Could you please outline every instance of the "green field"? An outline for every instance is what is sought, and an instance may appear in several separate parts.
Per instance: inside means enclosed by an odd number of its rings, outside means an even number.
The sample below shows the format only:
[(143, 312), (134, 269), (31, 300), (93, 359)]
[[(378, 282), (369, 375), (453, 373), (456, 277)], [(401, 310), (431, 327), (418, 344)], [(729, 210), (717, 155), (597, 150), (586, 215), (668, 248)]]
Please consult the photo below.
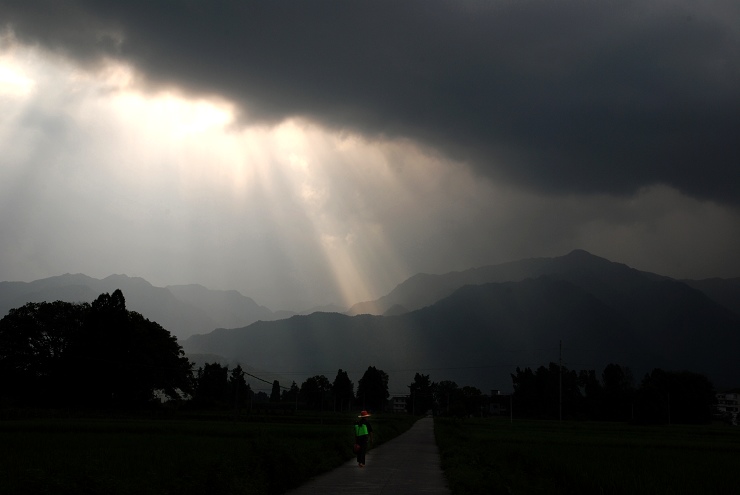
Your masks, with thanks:
[(740, 488), (740, 429), (723, 425), (689, 426), (634, 426), (617, 423), (604, 423), (543, 421), (473, 420), (442, 419), (435, 419), (435, 432), (442, 459), (442, 465), (454, 494), (708, 494), (737, 493)]
[[(0, 420), (0, 493), (21, 494), (278, 494), (298, 485), (319, 473), (336, 467), (352, 457), (354, 414), (297, 415), (253, 418), (236, 422), (217, 419), (173, 419), (109, 418)], [(406, 415), (378, 415), (373, 420), (377, 444), (386, 441), (409, 428), (414, 420)]]
[[(319, 473), (333, 468), (351, 458), (353, 414), (297, 414), (284, 416), (251, 416), (234, 421), (212, 415), (160, 419), (128, 418), (51, 418), (0, 420), (0, 494), (277, 494), (299, 485)], [(740, 461), (740, 429), (722, 425), (700, 426), (634, 426), (617, 423), (522, 421), (511, 422), (502, 419), (460, 420), (437, 418), (434, 425), (444, 470), (454, 494), (700, 494), (737, 493), (739, 482), (736, 474)], [(379, 415), (372, 418), (377, 444), (388, 440), (409, 428), (415, 418), (404, 415)]]

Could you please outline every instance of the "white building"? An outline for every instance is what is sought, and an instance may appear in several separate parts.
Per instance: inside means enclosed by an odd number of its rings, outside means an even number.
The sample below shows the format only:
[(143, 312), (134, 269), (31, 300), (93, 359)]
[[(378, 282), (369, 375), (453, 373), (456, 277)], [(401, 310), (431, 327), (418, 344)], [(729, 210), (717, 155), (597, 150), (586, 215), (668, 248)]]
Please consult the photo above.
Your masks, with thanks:
[(391, 412), (396, 413), (407, 413), (407, 407), (408, 395), (393, 395), (390, 399)]
[(724, 418), (729, 418), (733, 425), (737, 425), (738, 414), (740, 411), (740, 393), (733, 392), (729, 393), (716, 393), (717, 402), (716, 409), (718, 415)]

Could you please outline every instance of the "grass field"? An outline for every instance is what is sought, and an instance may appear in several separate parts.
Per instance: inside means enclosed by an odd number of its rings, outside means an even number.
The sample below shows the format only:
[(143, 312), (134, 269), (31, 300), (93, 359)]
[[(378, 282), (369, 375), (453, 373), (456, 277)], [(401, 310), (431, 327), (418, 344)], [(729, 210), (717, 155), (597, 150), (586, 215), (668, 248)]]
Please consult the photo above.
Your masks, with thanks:
[(442, 465), (454, 495), (477, 494), (704, 494), (737, 493), (740, 488), (740, 430), (724, 425), (690, 426), (634, 426), (616, 423), (562, 422), (490, 420), (457, 420), (438, 418), (435, 422), (435, 432), (442, 459)]
[[(298, 485), (315, 475), (340, 465), (352, 456), (354, 413), (253, 418), (243, 421), (191, 419), (43, 419), (0, 421), (0, 493), (20, 494), (278, 494)], [(384, 442), (408, 429), (414, 420), (406, 416), (380, 415), (372, 418), (377, 443)]]

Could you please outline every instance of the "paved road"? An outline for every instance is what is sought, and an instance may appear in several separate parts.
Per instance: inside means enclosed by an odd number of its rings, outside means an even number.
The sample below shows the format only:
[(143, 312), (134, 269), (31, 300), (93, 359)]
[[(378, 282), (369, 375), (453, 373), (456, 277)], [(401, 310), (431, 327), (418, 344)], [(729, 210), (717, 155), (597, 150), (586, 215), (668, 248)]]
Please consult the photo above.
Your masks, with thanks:
[(362, 468), (353, 460), (330, 472), (316, 478), (295, 490), (287, 493), (291, 495), (310, 495), (314, 494), (331, 495), (337, 494), (370, 495), (411, 495), (415, 494), (450, 495), (440, 465), (439, 452), (434, 441), (433, 418), (423, 418), (416, 422), (411, 429), (393, 440), (369, 451), (366, 458), (366, 466)]

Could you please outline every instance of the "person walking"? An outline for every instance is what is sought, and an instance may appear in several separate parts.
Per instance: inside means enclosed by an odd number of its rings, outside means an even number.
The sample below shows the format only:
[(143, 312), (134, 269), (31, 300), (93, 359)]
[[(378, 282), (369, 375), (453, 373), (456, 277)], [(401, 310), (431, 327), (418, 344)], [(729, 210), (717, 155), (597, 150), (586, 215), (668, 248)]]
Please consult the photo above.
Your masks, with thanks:
[(368, 442), (372, 443), (372, 427), (367, 419), (371, 416), (366, 410), (362, 410), (354, 426), (355, 432), (355, 443), (358, 447), (356, 450), (358, 466), (362, 468), (365, 466), (365, 459), (368, 446)]

